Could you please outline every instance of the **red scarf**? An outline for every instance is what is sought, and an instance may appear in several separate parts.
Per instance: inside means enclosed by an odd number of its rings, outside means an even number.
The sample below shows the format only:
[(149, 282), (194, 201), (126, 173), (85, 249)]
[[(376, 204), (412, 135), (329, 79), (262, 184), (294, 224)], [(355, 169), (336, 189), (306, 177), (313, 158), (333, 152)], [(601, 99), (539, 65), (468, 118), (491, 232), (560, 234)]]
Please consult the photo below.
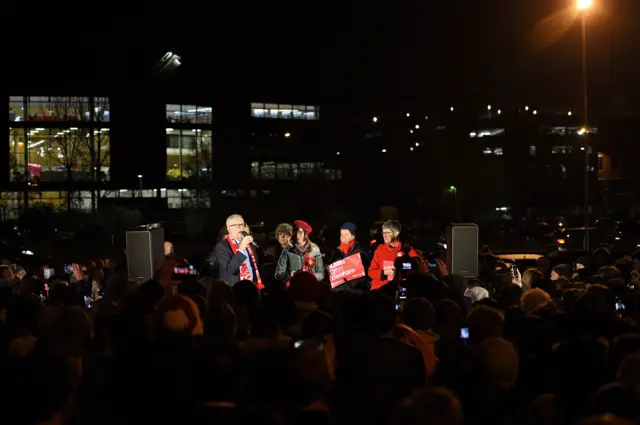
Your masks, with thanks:
[(340, 244), (340, 251), (345, 255), (347, 255), (353, 248), (355, 244), (355, 239), (353, 240), (347, 244)]
[[(256, 285), (259, 290), (263, 290), (265, 286), (262, 283), (254, 253), (252, 248), (250, 244), (247, 247), (247, 251), (254, 269), (256, 281)], [(251, 280), (251, 274), (246, 263), (243, 262), (240, 267), (240, 280)], [(239, 251), (239, 247), (235, 240), (228, 235), (226, 237), (232, 249), (234, 255)]]
[(401, 257), (405, 255), (405, 254), (402, 250), (402, 244), (399, 239), (397, 239), (393, 242), (395, 243), (395, 247), (393, 247), (389, 244), (384, 244), (384, 246), (389, 252), (393, 253), (394, 258), (395, 257)]

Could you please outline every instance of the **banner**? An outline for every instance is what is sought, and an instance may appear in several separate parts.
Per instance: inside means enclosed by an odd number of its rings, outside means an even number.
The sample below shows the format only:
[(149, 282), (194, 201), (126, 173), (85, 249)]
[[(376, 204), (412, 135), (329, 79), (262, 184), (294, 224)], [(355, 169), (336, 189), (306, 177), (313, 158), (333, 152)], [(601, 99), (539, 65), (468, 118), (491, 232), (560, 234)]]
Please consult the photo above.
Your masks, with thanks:
[(334, 288), (348, 281), (363, 277), (365, 273), (360, 253), (357, 253), (335, 262), (328, 266), (329, 278), (332, 288)]

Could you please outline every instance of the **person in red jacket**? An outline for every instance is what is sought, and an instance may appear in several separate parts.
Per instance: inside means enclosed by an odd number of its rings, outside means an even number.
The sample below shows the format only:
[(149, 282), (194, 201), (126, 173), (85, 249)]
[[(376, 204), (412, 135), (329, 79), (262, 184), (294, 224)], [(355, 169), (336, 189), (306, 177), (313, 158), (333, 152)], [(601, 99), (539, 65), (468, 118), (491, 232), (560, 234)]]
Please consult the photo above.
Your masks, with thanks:
[(371, 279), (371, 290), (375, 290), (380, 288), (390, 281), (394, 280), (395, 274), (394, 262), (397, 258), (407, 255), (411, 257), (419, 257), (416, 252), (411, 246), (403, 246), (398, 237), (401, 231), (401, 225), (398, 221), (392, 220), (388, 220), (382, 226), (382, 235), (385, 242), (378, 246), (375, 251), (368, 272), (368, 274)]

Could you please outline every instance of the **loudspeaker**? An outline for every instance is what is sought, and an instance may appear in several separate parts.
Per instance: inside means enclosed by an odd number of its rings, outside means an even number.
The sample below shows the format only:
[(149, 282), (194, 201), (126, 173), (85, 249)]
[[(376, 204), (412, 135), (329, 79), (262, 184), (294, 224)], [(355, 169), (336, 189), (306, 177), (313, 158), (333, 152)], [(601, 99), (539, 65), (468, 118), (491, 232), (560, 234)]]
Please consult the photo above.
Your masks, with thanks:
[(150, 230), (126, 231), (126, 244), (129, 279), (138, 283), (142, 283), (154, 278), (157, 272), (161, 269), (164, 264), (165, 257), (164, 252), (164, 230), (160, 228)]
[(478, 270), (479, 264), (478, 260), (479, 238), (479, 229), (476, 224), (466, 223), (459, 224), (453, 223), (447, 227), (446, 237), (447, 245), (447, 262), (450, 274), (457, 274), (467, 278), (474, 278), (478, 277)]

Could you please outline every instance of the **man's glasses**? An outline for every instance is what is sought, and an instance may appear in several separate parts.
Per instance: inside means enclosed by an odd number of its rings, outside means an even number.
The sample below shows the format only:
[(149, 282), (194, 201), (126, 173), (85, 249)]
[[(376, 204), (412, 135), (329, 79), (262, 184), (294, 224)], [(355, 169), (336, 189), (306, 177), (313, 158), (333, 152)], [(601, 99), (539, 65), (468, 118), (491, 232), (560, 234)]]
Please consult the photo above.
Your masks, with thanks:
[(383, 236), (389, 236), (393, 235), (393, 232), (389, 231), (385, 232), (384, 230), (382, 233)]

